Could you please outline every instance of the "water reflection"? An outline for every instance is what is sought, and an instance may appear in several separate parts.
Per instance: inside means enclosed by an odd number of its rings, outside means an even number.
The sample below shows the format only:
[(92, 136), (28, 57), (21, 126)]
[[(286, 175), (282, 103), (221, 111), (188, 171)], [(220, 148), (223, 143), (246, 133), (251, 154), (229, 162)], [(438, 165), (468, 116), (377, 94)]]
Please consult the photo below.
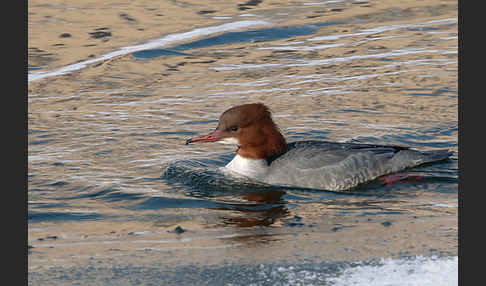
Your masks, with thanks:
[(283, 191), (279, 191), (267, 190), (269, 191), (257, 192), (251, 192), (242, 196), (242, 199), (254, 204), (246, 204), (228, 203), (225, 208), (220, 208), (220, 210), (233, 210), (233, 212), (221, 216), (222, 226), (250, 227), (261, 226), (270, 226), (276, 222), (276, 221), (289, 215), (289, 211), (285, 205), (287, 202), (281, 199), (285, 192)]
[(339, 22), (324, 22), (310, 25), (306, 25), (283, 27), (264, 28), (264, 29), (236, 32), (229, 32), (216, 36), (188, 43), (175, 46), (171, 50), (163, 49), (144, 50), (132, 53), (135, 58), (144, 59), (155, 58), (161, 56), (173, 56), (177, 55), (190, 56), (194, 55), (179, 52), (177, 51), (182, 51), (198, 49), (221, 45), (227, 45), (237, 43), (254, 42), (271, 41), (296, 37), (301, 36), (314, 34), (321, 27), (343, 24)]
[(282, 197), (287, 193), (281, 188), (262, 184), (239, 177), (230, 177), (222, 173), (218, 167), (208, 165), (196, 160), (189, 161), (178, 161), (169, 163), (165, 166), (164, 171), (162, 176), (173, 186), (183, 185), (184, 192), (189, 196), (202, 199), (207, 202), (211, 202), (216, 205), (210, 208), (216, 210), (225, 211), (225, 215), (221, 216), (222, 226), (252, 227), (257, 226), (270, 226), (278, 219), (286, 216), (289, 212), (286, 206), (286, 202)]
[[(113, 13), (110, 4), (69, 7), (65, 5), (29, 5), (29, 67), (28, 153), (29, 267), (49, 267), (55, 263), (89, 264), (97, 260), (137, 265), (138, 261), (167, 263), (222, 263), (223, 257), (238, 257), (249, 263), (257, 263), (253, 254), (275, 261), (297, 255), (316, 255), (320, 261), (333, 260), (347, 261), (372, 257), (387, 257), (404, 250), (416, 255), (427, 255), (430, 248), (457, 254), (457, 135), (457, 2), (423, 1), (399, 2), (373, 0), (369, 1), (274, 2), (262, 1), (251, 9), (252, 15), (241, 15), (237, 4), (221, 1), (202, 2), (197, 5), (178, 1), (149, 1), (143, 5), (129, 5), (124, 8), (138, 23), (129, 23), (119, 12)], [(276, 122), (289, 141), (314, 140), (408, 146), (422, 150), (445, 148), (456, 152), (451, 161), (410, 170), (409, 177), (419, 176), (424, 179), (388, 185), (376, 181), (346, 193), (275, 187), (224, 176), (219, 169), (232, 159), (234, 150), (221, 145), (184, 148), (184, 138), (213, 129), (217, 116), (229, 107), (250, 102), (263, 102), (274, 111)], [(113, 36), (100, 39), (88, 38), (93, 29), (109, 26)], [(38, 238), (57, 235), (59, 246), (51, 248)], [(52, 15), (62, 15), (64, 25), (51, 24)], [(170, 232), (178, 226), (187, 231), (179, 234)], [(122, 23), (114, 22), (111, 15), (120, 15)], [(87, 22), (86, 9), (95, 13)], [(60, 38), (67, 31), (72, 37)]]

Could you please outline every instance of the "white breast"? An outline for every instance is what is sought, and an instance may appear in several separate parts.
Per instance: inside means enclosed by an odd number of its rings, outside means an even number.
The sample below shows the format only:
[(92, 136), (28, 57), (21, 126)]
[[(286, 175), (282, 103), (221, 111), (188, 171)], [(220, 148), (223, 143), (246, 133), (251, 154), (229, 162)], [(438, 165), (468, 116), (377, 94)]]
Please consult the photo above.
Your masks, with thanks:
[(241, 155), (236, 155), (225, 167), (225, 169), (229, 170), (248, 177), (258, 180), (262, 180), (267, 174), (268, 170), (268, 166), (267, 162), (263, 159), (250, 159), (239, 156)]

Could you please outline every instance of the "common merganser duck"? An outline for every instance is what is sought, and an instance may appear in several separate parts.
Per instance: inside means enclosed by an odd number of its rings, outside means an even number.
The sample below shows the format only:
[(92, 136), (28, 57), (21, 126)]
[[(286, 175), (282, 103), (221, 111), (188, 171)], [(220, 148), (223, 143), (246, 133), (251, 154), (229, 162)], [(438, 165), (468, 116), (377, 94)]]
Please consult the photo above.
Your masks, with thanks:
[(238, 147), (235, 157), (226, 165), (225, 169), (267, 184), (329, 190), (347, 190), (358, 185), (385, 175), (423, 164), (444, 160), (451, 156), (452, 152), (445, 150), (439, 150), (422, 152), (405, 147), (354, 143), (343, 143), (320, 141), (300, 141), (287, 144), (285, 139), (272, 119), (271, 113), (268, 107), (261, 103), (251, 103), (233, 107), (227, 110), (220, 116), (217, 128), (211, 133), (205, 136), (188, 139), (185, 144), (200, 142), (220, 142), (226, 144), (233, 144)]

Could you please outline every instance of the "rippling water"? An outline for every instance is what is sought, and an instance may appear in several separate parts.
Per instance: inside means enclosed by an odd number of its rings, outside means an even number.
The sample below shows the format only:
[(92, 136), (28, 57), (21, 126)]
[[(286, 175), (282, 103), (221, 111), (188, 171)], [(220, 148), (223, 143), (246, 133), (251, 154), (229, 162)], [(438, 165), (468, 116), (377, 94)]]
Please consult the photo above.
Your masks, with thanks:
[[(394, 285), (417, 285), (457, 284), (457, 187), (458, 183), (457, 56), (457, 3), (453, 1), (431, 1), (392, 3), (385, 1), (250, 1), (239, 5), (209, 1), (132, 4), (47, 3), (32, 0), (29, 6), (28, 183), (29, 283), (34, 285), (97, 281), (119, 285), (139, 283), (203, 285), (251, 284)], [(229, 107), (248, 102), (265, 102), (288, 141), (317, 140), (403, 145), (423, 150), (448, 149), (455, 152), (451, 159), (439, 164), (422, 166), (403, 173), (408, 179), (390, 186), (376, 180), (349, 193), (275, 187), (230, 179), (218, 170), (232, 159), (235, 148), (218, 144), (184, 145), (186, 139), (215, 128), (220, 113)], [(389, 273), (377, 279), (368, 273)], [(446, 269), (449, 276), (439, 279)]]

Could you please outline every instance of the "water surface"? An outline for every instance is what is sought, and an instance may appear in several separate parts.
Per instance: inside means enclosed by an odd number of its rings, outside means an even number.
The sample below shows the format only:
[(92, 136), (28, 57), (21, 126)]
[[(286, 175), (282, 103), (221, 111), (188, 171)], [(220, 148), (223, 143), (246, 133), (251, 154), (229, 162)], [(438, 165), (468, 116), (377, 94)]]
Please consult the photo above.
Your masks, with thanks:
[[(376, 1), (315, 1), (226, 3), (148, 2), (142, 5), (105, 2), (101, 4), (46, 4), (41, 1), (29, 2), (28, 186), (28, 241), (29, 283), (33, 285), (89, 284), (97, 280), (106, 284), (129, 285), (136, 284), (233, 285), (312, 285), (392, 285), (397, 281), (435, 285), (457, 285), (457, 188), (458, 184), (457, 63), (457, 1), (430, 1), (395, 3)], [(300, 140), (321, 140), (410, 146), (421, 150), (448, 149), (455, 153), (450, 160), (401, 172), (405, 179), (391, 186), (376, 180), (347, 193), (269, 186), (226, 177), (219, 169), (232, 159), (235, 147), (218, 144), (184, 145), (186, 139), (215, 129), (220, 113), (232, 106), (249, 102), (262, 102), (272, 108), (274, 119), (289, 142)], [(100, 38), (89, 37), (95, 31), (110, 31)], [(58, 36), (68, 32), (72, 37)]]

